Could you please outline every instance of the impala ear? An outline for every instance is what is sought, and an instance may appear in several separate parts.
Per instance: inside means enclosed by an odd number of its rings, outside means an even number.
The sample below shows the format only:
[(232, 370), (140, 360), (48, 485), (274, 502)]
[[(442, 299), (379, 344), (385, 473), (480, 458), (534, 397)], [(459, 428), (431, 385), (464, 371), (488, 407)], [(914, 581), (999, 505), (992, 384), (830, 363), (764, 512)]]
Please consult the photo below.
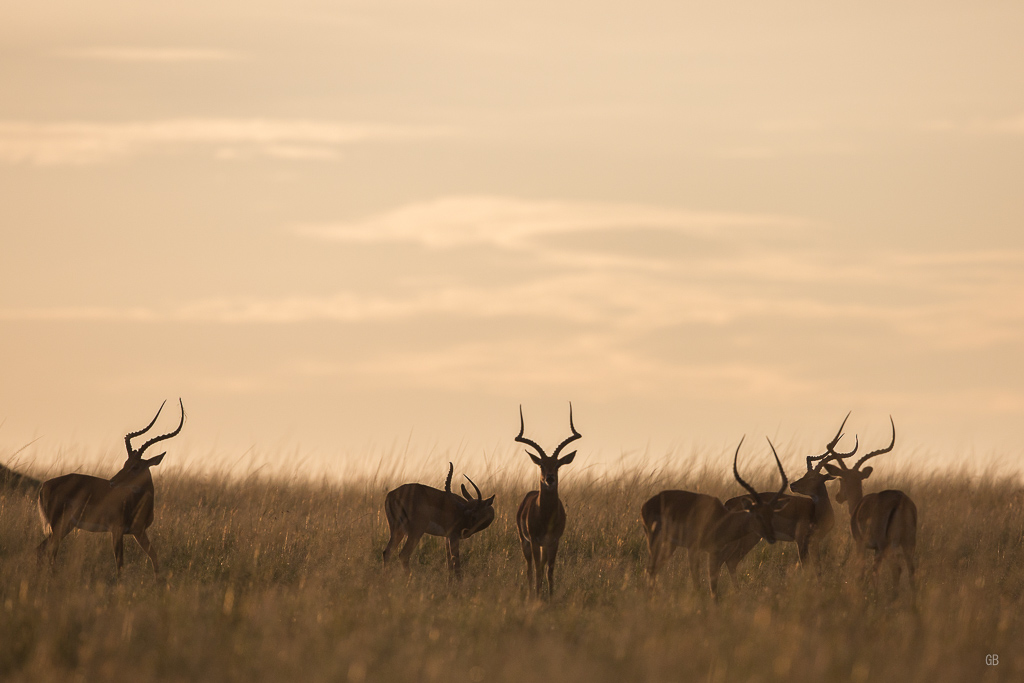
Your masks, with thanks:
[(747, 511), (752, 510), (754, 506), (754, 501), (748, 497), (744, 497), (739, 500), (739, 503), (742, 509)]
[(574, 451), (558, 459), (558, 466), (566, 465), (571, 463), (576, 455), (577, 451)]
[(493, 495), (487, 499), (483, 500), (483, 505), (488, 506), (493, 506), (494, 501), (495, 499), (495, 495)]
[(475, 498), (471, 497), (466, 488), (464, 484), (462, 485), (461, 486), (461, 490), (463, 495), (466, 500), (470, 502), (474, 502)]
[(529, 451), (526, 451), (531, 459), (536, 465), (541, 466), (542, 462), (541, 458)]
[(865, 478), (869, 477), (873, 470), (872, 466), (868, 466), (861, 470), (862, 479)]
[(148, 459), (144, 459), (143, 462), (147, 467), (152, 467), (160, 464), (160, 463), (166, 454), (165, 452), (158, 455)]
[(834, 465), (829, 464), (825, 464), (824, 466), (828, 473), (832, 478), (836, 478), (841, 476), (842, 470)]

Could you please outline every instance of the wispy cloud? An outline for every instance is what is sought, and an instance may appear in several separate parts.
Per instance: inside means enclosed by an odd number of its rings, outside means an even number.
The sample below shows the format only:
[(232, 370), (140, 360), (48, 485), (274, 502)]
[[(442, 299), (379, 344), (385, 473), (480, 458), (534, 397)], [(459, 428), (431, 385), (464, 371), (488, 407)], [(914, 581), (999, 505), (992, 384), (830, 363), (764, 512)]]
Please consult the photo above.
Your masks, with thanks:
[(0, 162), (42, 165), (79, 165), (100, 163), (149, 152), (171, 151), (189, 147), (211, 150), (215, 153), (230, 149), (241, 155), (254, 153), (296, 159), (331, 157), (341, 146), (370, 141), (392, 141), (448, 134), (441, 129), (410, 126), (349, 122), (269, 119), (207, 119), (203, 118), (104, 123), (72, 121), (49, 123), (0, 121)]
[(699, 212), (637, 204), (597, 203), (530, 200), (499, 196), (453, 196), (405, 206), (358, 220), (326, 224), (297, 226), (296, 230), (303, 234), (344, 242), (410, 242), (433, 248), (449, 248), (483, 245), (519, 250), (536, 248), (538, 238), (546, 235), (608, 230), (636, 230), (641, 229), (699, 233), (719, 232), (737, 228), (775, 229), (805, 226), (807, 222), (796, 217), (720, 212)]
[(238, 61), (244, 58), (241, 53), (220, 49), (192, 47), (164, 47), (98, 46), (94, 47), (63, 50), (57, 54), (61, 56), (79, 60), (117, 62), (172, 64)]

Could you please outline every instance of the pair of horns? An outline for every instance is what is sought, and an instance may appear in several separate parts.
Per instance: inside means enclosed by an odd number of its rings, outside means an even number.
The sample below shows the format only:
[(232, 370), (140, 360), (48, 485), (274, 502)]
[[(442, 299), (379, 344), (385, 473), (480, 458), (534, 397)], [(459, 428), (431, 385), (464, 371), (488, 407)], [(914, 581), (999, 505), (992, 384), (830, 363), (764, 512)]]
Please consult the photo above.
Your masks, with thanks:
[[(844, 418), (835, 437), (826, 446), (826, 453), (818, 456), (807, 456), (807, 470), (819, 472), (826, 463), (835, 461), (844, 470), (859, 470), (862, 464), (869, 459), (893, 450), (896, 438), (894, 420), (890, 414), (890, 419), (892, 431), (891, 443), (886, 447), (870, 452), (859, 459), (852, 468), (847, 467), (844, 459), (853, 456), (859, 448), (859, 439), (855, 436), (855, 446), (849, 453), (838, 453), (834, 449), (843, 435), (843, 429), (852, 411)], [(817, 465), (813, 465), (813, 461), (819, 461)]]
[[(449, 462), (449, 472), (446, 479), (445, 490), (448, 493), (452, 493), (451, 488), (451, 483), (454, 470), (453, 462)], [(482, 501), (482, 493), (473, 480), (464, 474), (464, 477), (468, 480), (475, 490), (476, 494), (476, 501)], [(466, 500), (472, 501), (474, 500), (470, 495), (464, 484), (460, 486), (462, 493)]]
[(521, 426), (519, 434), (515, 439), (516, 442), (522, 443), (535, 449), (542, 460), (553, 459), (557, 459), (565, 446), (583, 436), (574, 428), (572, 413), (572, 405), (570, 401), (570, 427), (572, 434), (560, 443), (556, 448), (551, 456), (548, 456), (542, 447), (536, 442), (528, 438), (524, 437), (525, 426), (522, 408), (520, 404), (520, 410)]
[(180, 433), (184, 423), (186, 415), (183, 406), (182, 400), (179, 397), (179, 404), (181, 412), (181, 418), (178, 427), (173, 431), (166, 434), (155, 437), (147, 441), (139, 448), (134, 448), (131, 443), (132, 439), (140, 436), (145, 433), (154, 426), (166, 403), (166, 399), (161, 405), (156, 414), (149, 424), (144, 428), (138, 431), (129, 433), (125, 436), (125, 443), (129, 457), (136, 458), (141, 458), (144, 452), (151, 446), (159, 442), (173, 437)]
[[(744, 488), (753, 496), (755, 503), (759, 503), (760, 499), (759, 494), (746, 482), (740, 477), (737, 464), (739, 451), (745, 438), (745, 434), (737, 447), (734, 455), (733, 474), (738, 483)], [(786, 488), (788, 484), (788, 479), (780, 460), (769, 438), (767, 439), (773, 453), (779, 471), (782, 478), (782, 485), (767, 505), (771, 505), (775, 503)]]

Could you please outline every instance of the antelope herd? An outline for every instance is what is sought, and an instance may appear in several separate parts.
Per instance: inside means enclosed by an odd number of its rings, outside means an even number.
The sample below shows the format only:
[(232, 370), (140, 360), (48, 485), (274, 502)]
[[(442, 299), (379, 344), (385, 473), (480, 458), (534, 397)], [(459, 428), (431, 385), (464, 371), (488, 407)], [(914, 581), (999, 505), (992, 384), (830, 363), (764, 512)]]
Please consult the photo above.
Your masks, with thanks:
[[(772, 441), (767, 440), (782, 481), (778, 490), (759, 493), (739, 476), (738, 458), (744, 439), (736, 446), (732, 467), (733, 478), (747, 493), (725, 501), (706, 493), (664, 489), (642, 504), (640, 514), (649, 552), (647, 575), (650, 585), (678, 546), (686, 549), (693, 586), (699, 586), (704, 562), (712, 597), (718, 598), (718, 579), (723, 563), (735, 578), (738, 563), (760, 542), (795, 542), (800, 565), (815, 561), (811, 552), (835, 527), (835, 515), (825, 482), (839, 479), (837, 502), (847, 504), (854, 547), (863, 552), (874, 550), (873, 570), (890, 559), (897, 588), (904, 561), (912, 591), (914, 586), (917, 509), (910, 497), (898, 489), (864, 494), (863, 481), (871, 475), (873, 467), (861, 467), (867, 460), (894, 450), (895, 426), (891, 416), (892, 438), (888, 446), (868, 453), (849, 468), (845, 461), (856, 454), (860, 443), (856, 436), (850, 452), (837, 452), (849, 413), (822, 454), (806, 457), (807, 472), (790, 484)], [(180, 420), (176, 428), (134, 447), (131, 442), (153, 429), (165, 404), (145, 428), (125, 435), (127, 461), (110, 480), (73, 473), (39, 482), (0, 465), (0, 485), (10, 488), (38, 489), (38, 507), (45, 537), (36, 550), (41, 563), (48, 554), (53, 565), (62, 539), (74, 529), (111, 533), (117, 572), (123, 568), (123, 535), (132, 535), (151, 560), (155, 574), (160, 575), (157, 554), (146, 532), (154, 520), (155, 489), (150, 469), (161, 462), (165, 453), (144, 460), (146, 449), (181, 432), (187, 415), (179, 398)], [(391, 536), (382, 554), (385, 567), (401, 541), (406, 540), (398, 556), (407, 572), (411, 556), (424, 534), (444, 537), (449, 574), (461, 579), (460, 542), (488, 528), (495, 519), (494, 495), (484, 499), (478, 486), (465, 474), (476, 495), (471, 495), (463, 483), (461, 497), (450, 489), (455, 466), (450, 463), (444, 491), (418, 483), (407, 483), (387, 493), (383, 508)], [(558, 491), (559, 468), (572, 463), (577, 451), (561, 455), (564, 448), (583, 436), (575, 428), (570, 403), (568, 436), (549, 455), (537, 442), (525, 436), (525, 420), (520, 406), (520, 430), (514, 440), (528, 447), (527, 454), (540, 470), (539, 488), (525, 494), (516, 514), (516, 526), (526, 565), (527, 591), (542, 595), (546, 568), (548, 597), (554, 593), (554, 569), (560, 540), (567, 525), (567, 513)], [(794, 495), (785, 494), (787, 484)]]

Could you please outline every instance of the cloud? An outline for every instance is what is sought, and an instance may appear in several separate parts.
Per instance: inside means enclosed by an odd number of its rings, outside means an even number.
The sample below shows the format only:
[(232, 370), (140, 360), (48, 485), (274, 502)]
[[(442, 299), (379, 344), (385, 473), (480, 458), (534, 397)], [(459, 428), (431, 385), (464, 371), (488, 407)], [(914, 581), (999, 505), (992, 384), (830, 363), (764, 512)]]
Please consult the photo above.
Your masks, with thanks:
[(61, 56), (79, 60), (137, 63), (150, 63), (169, 64), (237, 61), (243, 59), (243, 54), (231, 51), (218, 49), (187, 47), (167, 47), (163, 48), (116, 46), (100, 46), (98, 47), (65, 50), (60, 52)]
[(483, 245), (518, 250), (535, 248), (539, 237), (547, 235), (606, 230), (659, 230), (698, 233), (707, 233), (737, 228), (778, 229), (805, 226), (807, 221), (787, 216), (716, 212), (699, 212), (637, 204), (600, 203), (529, 200), (499, 196), (453, 196), (405, 206), (357, 220), (338, 223), (296, 226), (296, 230), (302, 234), (343, 242), (408, 242), (439, 249)]
[(179, 150), (183, 148), (211, 148), (218, 151), (234, 148), (237, 155), (256, 153), (279, 158), (301, 159), (330, 157), (341, 146), (370, 141), (392, 141), (441, 135), (447, 133), (437, 128), (347, 122), (269, 119), (208, 119), (202, 118), (106, 123), (68, 121), (51, 123), (0, 121), (0, 162), (39, 165), (81, 165), (101, 163), (145, 153)]

